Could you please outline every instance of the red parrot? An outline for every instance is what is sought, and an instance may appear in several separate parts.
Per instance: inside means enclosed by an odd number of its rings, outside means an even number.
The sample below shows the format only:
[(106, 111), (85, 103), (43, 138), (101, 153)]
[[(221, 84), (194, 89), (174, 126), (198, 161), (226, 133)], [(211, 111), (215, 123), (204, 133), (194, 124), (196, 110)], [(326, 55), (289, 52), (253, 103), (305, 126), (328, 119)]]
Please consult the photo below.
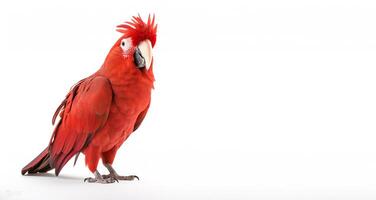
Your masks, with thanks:
[[(97, 72), (75, 84), (57, 109), (52, 119), (54, 125), (58, 114), (60, 118), (54, 130), (48, 146), (38, 156), (22, 169), (22, 174), (44, 173), (55, 168), (55, 175), (58, 176), (63, 167), (76, 154), (75, 164), (80, 153), (84, 153), (86, 164), (95, 177), (86, 178), (85, 181), (92, 183), (112, 183), (119, 180), (135, 180), (138, 176), (119, 176), (113, 168), (112, 164), (119, 148), (129, 136), (133, 132), (140, 126), (149, 108), (154, 79), (153, 70), (153, 59), (152, 50), (156, 42), (157, 25), (155, 23), (155, 17), (151, 18), (150, 14), (146, 24), (139, 15), (130, 21), (117, 26), (117, 31), (123, 34), (116, 42), (110, 50), (102, 66)], [(109, 175), (101, 175), (97, 170), (97, 166), (100, 159), (109, 171)]]

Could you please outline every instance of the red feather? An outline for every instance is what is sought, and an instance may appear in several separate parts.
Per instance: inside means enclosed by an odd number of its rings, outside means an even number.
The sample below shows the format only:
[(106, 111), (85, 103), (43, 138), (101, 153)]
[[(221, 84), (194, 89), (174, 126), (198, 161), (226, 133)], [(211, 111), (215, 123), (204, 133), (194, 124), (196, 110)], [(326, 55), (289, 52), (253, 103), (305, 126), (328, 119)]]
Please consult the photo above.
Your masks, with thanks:
[(57, 127), (57, 130), (53, 136), (52, 142), (50, 145), (50, 154), (51, 156), (50, 163), (52, 167), (56, 168), (55, 173), (58, 175), (63, 166), (69, 161), (69, 159), (82, 150), (85, 144), (99, 128), (101, 128), (106, 121), (108, 116), (110, 107), (112, 100), (112, 89), (109, 80), (103, 77), (98, 76), (96, 77), (90, 77), (79, 82), (71, 91), (67, 96), (62, 115), (64, 122), (63, 124)]
[(149, 39), (153, 47), (155, 47), (154, 46), (156, 42), (157, 24), (154, 24), (155, 20), (155, 16), (154, 14), (152, 20), (149, 14), (147, 23), (144, 22), (140, 16), (140, 15), (137, 16), (133, 16), (132, 21), (133, 22), (123, 22), (125, 23), (117, 26), (117, 31), (123, 33), (125, 38), (126, 37), (131, 37), (133, 45), (137, 45), (138, 44), (142, 41), (146, 39)]

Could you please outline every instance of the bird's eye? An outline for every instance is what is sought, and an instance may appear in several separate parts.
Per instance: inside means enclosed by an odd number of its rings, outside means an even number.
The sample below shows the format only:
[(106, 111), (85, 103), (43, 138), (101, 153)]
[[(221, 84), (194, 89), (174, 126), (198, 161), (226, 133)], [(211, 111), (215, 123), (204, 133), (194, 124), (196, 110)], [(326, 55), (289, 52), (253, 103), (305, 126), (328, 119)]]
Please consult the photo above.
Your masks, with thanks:
[(131, 42), (130, 38), (125, 38), (124, 40), (123, 38), (120, 44), (121, 49), (122, 48), (124, 52), (129, 50), (131, 46)]

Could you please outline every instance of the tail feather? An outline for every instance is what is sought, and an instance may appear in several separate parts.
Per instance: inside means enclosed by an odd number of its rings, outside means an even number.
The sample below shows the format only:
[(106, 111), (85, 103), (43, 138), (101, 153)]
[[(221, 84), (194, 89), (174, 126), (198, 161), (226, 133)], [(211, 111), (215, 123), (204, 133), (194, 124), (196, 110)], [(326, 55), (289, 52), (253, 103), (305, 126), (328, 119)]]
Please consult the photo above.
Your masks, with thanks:
[(49, 148), (48, 147), (42, 151), (38, 156), (23, 168), (21, 172), (22, 174), (23, 175), (27, 173), (31, 174), (39, 172), (39, 173), (43, 173), (53, 169), (50, 164), (49, 162), (50, 158), (49, 152)]

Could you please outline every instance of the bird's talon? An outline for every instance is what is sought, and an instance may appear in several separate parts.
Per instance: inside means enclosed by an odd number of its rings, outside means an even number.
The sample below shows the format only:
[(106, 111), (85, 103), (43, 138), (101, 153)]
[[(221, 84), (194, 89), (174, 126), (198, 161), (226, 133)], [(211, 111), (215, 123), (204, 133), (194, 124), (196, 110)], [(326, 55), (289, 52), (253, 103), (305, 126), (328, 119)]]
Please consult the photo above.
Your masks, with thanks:
[(84, 182), (88, 181), (86, 182), (90, 183), (94, 183), (100, 181), (95, 178), (89, 177), (87, 178), (86, 179), (85, 177)]
[(127, 176), (119, 176), (118, 179), (121, 180), (127, 180), (131, 181), (136, 179), (139, 180), (139, 177), (135, 175), (131, 175)]
[(116, 181), (117, 182), (119, 182), (119, 180), (127, 180), (131, 181), (136, 179), (139, 180), (140, 180), (138, 176), (134, 175), (125, 176), (121, 176), (108, 174), (109, 175), (102, 175), (102, 178), (105, 179), (112, 179)]

